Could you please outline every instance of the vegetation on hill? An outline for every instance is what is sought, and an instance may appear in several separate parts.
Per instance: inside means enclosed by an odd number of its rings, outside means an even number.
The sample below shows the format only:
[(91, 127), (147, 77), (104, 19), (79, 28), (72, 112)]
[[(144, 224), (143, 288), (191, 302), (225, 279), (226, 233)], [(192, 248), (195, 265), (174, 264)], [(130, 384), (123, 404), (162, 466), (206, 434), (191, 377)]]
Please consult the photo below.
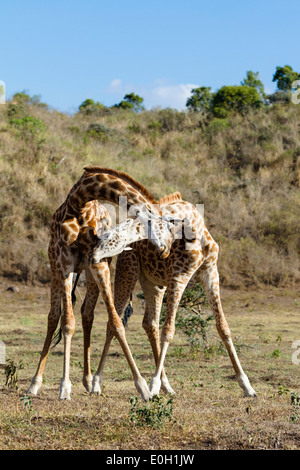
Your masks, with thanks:
[(300, 235), (300, 107), (291, 102), (288, 78), (295, 79), (300, 78), (292, 68), (277, 67), (274, 78), (278, 85), (278, 91), (267, 98), (257, 73), (248, 72), (244, 82), (234, 87), (223, 87), (214, 94), (206, 87), (193, 90), (185, 111), (170, 109), (144, 110), (142, 98), (134, 94), (126, 95), (121, 103), (109, 108), (89, 98), (80, 105), (77, 113), (71, 116), (49, 108), (36, 97), (31, 97), (24, 92), (16, 94), (11, 101), (0, 107), (0, 274), (29, 282), (36, 281), (45, 282), (49, 280), (47, 249), (52, 214), (63, 201), (87, 164), (101, 165), (127, 172), (148, 188), (157, 198), (175, 191), (181, 191), (184, 199), (204, 205), (206, 225), (220, 246), (219, 268), (222, 284), (235, 287), (264, 284), (287, 285), (299, 281)]

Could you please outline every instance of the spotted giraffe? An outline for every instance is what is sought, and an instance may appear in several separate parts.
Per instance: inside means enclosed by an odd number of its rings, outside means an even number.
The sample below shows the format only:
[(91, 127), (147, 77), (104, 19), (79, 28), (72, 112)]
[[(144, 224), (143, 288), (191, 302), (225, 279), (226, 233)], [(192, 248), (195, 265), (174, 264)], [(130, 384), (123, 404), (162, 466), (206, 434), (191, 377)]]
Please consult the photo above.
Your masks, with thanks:
[[(127, 343), (123, 324), (115, 309), (111, 289), (109, 262), (108, 258), (103, 258), (98, 262), (92, 264), (88, 261), (92, 250), (99, 242), (99, 236), (111, 227), (111, 220), (107, 211), (97, 200), (105, 200), (118, 204), (120, 196), (127, 196), (127, 208), (136, 207), (135, 215), (141, 218), (143, 224), (153, 223), (151, 219), (162, 222), (154, 205), (155, 201), (147, 189), (126, 174), (114, 170), (97, 167), (86, 167), (82, 176), (72, 188), (65, 201), (53, 215), (50, 240), (48, 250), (51, 272), (51, 290), (50, 299), (51, 305), (48, 317), (48, 324), (46, 337), (36, 373), (32, 380), (28, 393), (36, 395), (41, 385), (44, 368), (53, 336), (61, 316), (61, 327), (64, 339), (64, 358), (63, 375), (60, 385), (60, 399), (70, 399), (71, 387), (69, 372), (71, 341), (75, 326), (71, 295), (73, 274), (85, 270), (87, 281), (87, 296), (81, 310), (84, 333), (84, 359), (85, 367), (83, 381), (85, 388), (90, 391), (92, 386), (92, 376), (89, 364), (90, 350), (90, 336), (93, 319), (93, 312), (100, 291), (106, 306), (108, 314), (108, 322), (110, 330), (118, 339), (131, 369), (137, 389), (144, 399), (148, 399), (150, 394), (147, 384), (141, 375), (134, 361)], [(161, 233), (157, 230), (151, 232), (152, 240), (162, 257), (169, 255), (166, 248), (169, 244), (166, 231)], [(63, 306), (61, 313), (61, 301)]]
[[(245, 396), (255, 396), (256, 394), (243, 370), (233, 344), (230, 331), (221, 304), (217, 263), (219, 248), (209, 233), (199, 212), (191, 203), (183, 201), (179, 192), (159, 200), (159, 208), (163, 215), (167, 214), (175, 218), (184, 219), (186, 223), (181, 234), (177, 233), (177, 237), (169, 248), (170, 252), (168, 258), (162, 259), (158, 256), (152, 243), (147, 240), (132, 244), (132, 251), (124, 251), (118, 256), (115, 275), (114, 296), (115, 305), (117, 312), (121, 316), (138, 279), (141, 285), (145, 298), (145, 312), (143, 320), (143, 326), (148, 336), (155, 359), (156, 369), (150, 385), (150, 392), (154, 395), (159, 393), (161, 387), (165, 392), (174, 393), (165, 374), (164, 363), (168, 347), (173, 338), (175, 331), (175, 316), (183, 293), (189, 281), (199, 281), (205, 290), (215, 318), (217, 330), (226, 347), (234, 369), (238, 383), (244, 391)], [(106, 340), (98, 369), (93, 380), (93, 392), (100, 393), (104, 366), (112, 337), (111, 331), (107, 327)], [(165, 321), (162, 329), (160, 342), (159, 321), (162, 302), (165, 291), (167, 292)]]

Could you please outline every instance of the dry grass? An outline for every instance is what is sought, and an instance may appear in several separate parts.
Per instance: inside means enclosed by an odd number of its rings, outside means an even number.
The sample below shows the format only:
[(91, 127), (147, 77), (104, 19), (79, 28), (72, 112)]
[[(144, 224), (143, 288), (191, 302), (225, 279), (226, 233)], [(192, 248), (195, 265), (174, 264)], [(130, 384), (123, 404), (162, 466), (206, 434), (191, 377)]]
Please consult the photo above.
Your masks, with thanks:
[[(17, 365), (21, 359), (25, 367), (19, 371), (17, 391), (5, 386), (5, 376), (1, 374), (0, 415), (0, 449), (299, 449), (300, 412), (291, 402), (291, 394), (299, 390), (299, 367), (292, 363), (292, 342), (298, 339), (300, 298), (296, 288), (299, 281), (300, 144), (299, 125), (300, 108), (295, 105), (276, 107), (243, 117), (234, 115), (225, 120), (207, 120), (201, 115), (167, 110), (156, 110), (135, 114), (131, 112), (110, 112), (101, 116), (67, 115), (35, 105), (24, 105), (25, 112), (37, 120), (33, 132), (10, 125), (9, 104), (0, 106), (0, 266), (1, 282), (0, 339), (6, 342), (7, 357)], [(223, 287), (225, 310), (243, 366), (259, 395), (257, 399), (244, 399), (233, 377), (233, 370), (213, 328), (210, 337), (213, 346), (209, 355), (191, 350), (185, 337), (178, 333), (168, 353), (166, 366), (171, 385), (178, 392), (173, 403), (173, 420), (159, 429), (134, 426), (130, 421), (130, 396), (136, 394), (129, 368), (118, 345), (114, 343), (106, 366), (104, 391), (101, 397), (90, 397), (81, 385), (82, 367), (82, 332), (78, 304), (76, 308), (77, 328), (73, 341), (71, 372), (73, 391), (71, 403), (57, 400), (62, 368), (62, 344), (50, 354), (46, 369), (45, 382), (38, 396), (27, 403), (22, 401), (36, 368), (45, 333), (49, 300), (49, 288), (40, 285), (49, 281), (47, 249), (51, 216), (80, 176), (85, 164), (97, 164), (127, 172), (143, 184), (157, 197), (179, 190), (185, 199), (195, 203), (204, 203), (207, 226), (220, 246), (219, 270)], [(135, 312), (126, 334), (141, 372), (149, 382), (154, 370), (152, 355), (141, 326), (141, 306), (135, 298)], [(97, 367), (104, 340), (106, 317), (103, 304), (99, 303), (93, 334), (93, 368)], [(7, 285), (20, 280), (18, 293), (7, 292)]]
[[(258, 394), (256, 399), (245, 399), (234, 378), (233, 370), (227, 356), (221, 348), (213, 324), (210, 330), (210, 344), (215, 346), (212, 354), (206, 357), (202, 351), (192, 352), (185, 337), (178, 331), (167, 355), (166, 369), (171, 384), (178, 394), (174, 398), (172, 420), (159, 429), (135, 426), (130, 421), (130, 396), (136, 394), (129, 368), (118, 344), (114, 341), (106, 367), (103, 394), (99, 397), (87, 395), (81, 383), (82, 369), (82, 331), (78, 304), (76, 308), (77, 326), (72, 345), (71, 376), (73, 385), (71, 402), (58, 402), (59, 383), (62, 372), (62, 344), (53, 350), (47, 362), (43, 385), (38, 396), (33, 398), (27, 408), (22, 401), (36, 368), (46, 329), (49, 291), (44, 287), (29, 287), (19, 284), (20, 292), (13, 293), (6, 290), (8, 283), (3, 280), (0, 287), (2, 302), (0, 317), (0, 338), (6, 342), (7, 358), (18, 364), (21, 359), (25, 367), (18, 373), (18, 391), (5, 387), (5, 376), (1, 374), (0, 415), (0, 449), (7, 449), (172, 449), (300, 449), (300, 409), (291, 405), (291, 392), (299, 392), (299, 367), (292, 363), (292, 342), (298, 338), (300, 305), (299, 291), (277, 289), (241, 291), (223, 290), (223, 303), (242, 364)], [(128, 340), (137, 363), (148, 383), (154, 370), (151, 351), (141, 326), (142, 312), (140, 301), (134, 298), (135, 315), (131, 319), (127, 332)], [(106, 316), (103, 304), (99, 301), (92, 337), (92, 363), (95, 370), (104, 341)], [(82, 296), (85, 288), (79, 288)]]
[[(52, 213), (65, 198), (72, 186), (80, 176), (85, 165), (91, 163), (126, 171), (143, 184), (157, 197), (179, 190), (187, 201), (205, 204), (205, 218), (209, 229), (221, 248), (220, 269), (223, 286), (236, 287), (265, 284), (279, 286), (292, 286), (299, 281), (300, 231), (299, 221), (300, 149), (299, 124), (300, 108), (294, 105), (275, 107), (245, 116), (233, 115), (226, 120), (214, 119), (207, 121), (197, 113), (181, 113), (171, 110), (152, 110), (137, 114), (130, 112), (110, 112), (101, 116), (76, 114), (69, 116), (34, 105), (24, 105), (27, 114), (41, 121), (46, 127), (45, 133), (37, 130), (28, 136), (10, 124), (9, 104), (0, 106), (0, 273), (30, 282), (36, 280), (43, 282), (50, 278), (46, 270), (48, 231)], [(90, 124), (101, 126), (102, 132), (89, 131)]]

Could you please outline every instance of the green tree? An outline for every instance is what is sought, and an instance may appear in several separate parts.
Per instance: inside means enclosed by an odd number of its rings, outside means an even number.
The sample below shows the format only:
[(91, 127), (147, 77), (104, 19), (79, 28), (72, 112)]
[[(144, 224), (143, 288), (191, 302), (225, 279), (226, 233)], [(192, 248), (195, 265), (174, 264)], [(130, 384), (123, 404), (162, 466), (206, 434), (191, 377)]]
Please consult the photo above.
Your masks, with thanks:
[(144, 108), (143, 103), (144, 99), (138, 95), (137, 95), (132, 92), (133, 93), (127, 94), (123, 97), (125, 98), (118, 104), (114, 106), (122, 109), (131, 109), (136, 112), (140, 112), (140, 111), (144, 110)]
[(83, 101), (79, 107), (79, 111), (82, 113), (87, 114), (94, 114), (105, 109), (104, 104), (103, 106), (100, 102), (96, 102), (92, 99), (85, 99), (87, 100)]
[(261, 98), (256, 88), (244, 85), (239, 86), (224, 86), (217, 91), (214, 95), (212, 101), (212, 111), (215, 116), (219, 118), (226, 118), (231, 111), (238, 112), (242, 114), (246, 112), (250, 109), (255, 109), (259, 108), (262, 104)]
[(242, 86), (247, 86), (252, 87), (256, 89), (263, 100), (267, 99), (266, 98), (266, 95), (264, 90), (264, 86), (263, 84), (259, 78), (259, 72), (247, 71), (246, 73), (246, 77), (241, 83)]
[(192, 95), (187, 99), (186, 106), (189, 110), (196, 111), (207, 111), (210, 109), (213, 96), (211, 92), (211, 87), (198, 87), (200, 88), (195, 88), (191, 90)]
[(292, 69), (292, 67), (288, 65), (286, 65), (283, 67), (277, 66), (276, 69), (275, 73), (273, 76), (273, 82), (277, 82), (277, 89), (286, 92), (290, 92), (291, 91), (293, 82), (300, 79), (300, 74)]

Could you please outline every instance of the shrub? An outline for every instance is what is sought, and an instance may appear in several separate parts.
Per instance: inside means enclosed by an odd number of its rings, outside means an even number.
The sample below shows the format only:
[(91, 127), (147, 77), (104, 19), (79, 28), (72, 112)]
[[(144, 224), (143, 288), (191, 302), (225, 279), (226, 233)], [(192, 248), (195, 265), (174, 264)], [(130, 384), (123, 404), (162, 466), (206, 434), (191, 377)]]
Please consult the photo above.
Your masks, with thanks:
[(241, 83), (242, 86), (246, 85), (247, 86), (255, 88), (258, 92), (262, 100), (265, 100), (266, 96), (264, 89), (264, 85), (263, 84), (259, 78), (259, 72), (247, 71), (246, 76), (246, 77)]
[(211, 87), (200, 87), (191, 90), (192, 95), (188, 99), (186, 103), (186, 106), (189, 110), (194, 111), (208, 111), (210, 110), (213, 97), (213, 95), (211, 92)]
[(24, 91), (17, 93), (13, 95), (13, 101), (19, 105), (33, 105), (41, 108), (48, 109), (48, 105), (46, 103), (42, 103), (40, 97), (41, 99), (40, 95), (35, 95), (31, 96)]
[(9, 121), (10, 125), (17, 130), (18, 135), (26, 141), (30, 141), (37, 140), (41, 142), (45, 136), (46, 127), (42, 120), (29, 115), (27, 115), (21, 118), (14, 118)]
[[(189, 344), (194, 348), (196, 347), (203, 346), (205, 351), (208, 347), (208, 332), (209, 322), (214, 318), (211, 313), (205, 314), (203, 309), (209, 306), (206, 295), (200, 283), (196, 283), (192, 288), (186, 288), (181, 299), (177, 313), (175, 325), (177, 329), (188, 337)], [(166, 295), (165, 293), (160, 320), (160, 325), (163, 325), (165, 320), (166, 306)]]
[(87, 115), (93, 114), (100, 115), (104, 114), (107, 110), (107, 108), (102, 104), (100, 102), (96, 102), (92, 99), (87, 99), (83, 102), (82, 102), (78, 109), (80, 113)]
[(118, 104), (114, 106), (121, 109), (130, 110), (132, 110), (136, 112), (140, 112), (140, 111), (144, 110), (144, 108), (143, 103), (144, 99), (138, 95), (134, 94), (135, 93), (125, 94), (124, 99)]
[[(161, 131), (167, 132), (172, 131), (180, 131), (184, 129), (184, 124), (186, 119), (186, 115), (184, 112), (180, 112), (171, 108), (167, 108), (162, 110), (158, 111), (158, 118), (156, 124), (156, 128), (160, 127)], [(159, 127), (158, 121), (161, 125)]]
[(16, 389), (16, 391), (19, 387), (18, 380), (18, 371), (24, 368), (23, 360), (18, 362), (20, 363), (16, 364), (15, 364), (13, 360), (8, 360), (4, 370), (5, 375), (6, 379), (5, 384), (7, 387)]
[(159, 396), (157, 395), (151, 398), (147, 404), (143, 404), (138, 407), (138, 398), (135, 396), (130, 397), (131, 410), (130, 411), (130, 420), (133, 424), (137, 426), (142, 427), (146, 426), (152, 428), (160, 428), (164, 425), (166, 420), (171, 421), (172, 417), (173, 409), (172, 405), (173, 401), (173, 398), (166, 399), (165, 397)]
[(226, 118), (230, 112), (237, 112), (241, 114), (245, 114), (249, 109), (258, 109), (262, 104), (261, 98), (256, 88), (244, 85), (242, 86), (224, 86), (215, 93), (212, 100), (212, 111), (215, 116), (221, 118)]
[(112, 129), (111, 129), (106, 126), (99, 123), (91, 123), (88, 128), (87, 131), (87, 135), (101, 140), (104, 141), (110, 136), (114, 133), (113, 132)]
[(277, 66), (276, 68), (275, 75), (274, 73), (272, 82), (277, 82), (277, 86), (278, 90), (282, 90), (282, 91), (290, 93), (292, 86), (293, 82), (299, 79), (300, 79), (300, 74), (292, 69), (292, 67), (288, 65), (283, 66), (285, 67)]

